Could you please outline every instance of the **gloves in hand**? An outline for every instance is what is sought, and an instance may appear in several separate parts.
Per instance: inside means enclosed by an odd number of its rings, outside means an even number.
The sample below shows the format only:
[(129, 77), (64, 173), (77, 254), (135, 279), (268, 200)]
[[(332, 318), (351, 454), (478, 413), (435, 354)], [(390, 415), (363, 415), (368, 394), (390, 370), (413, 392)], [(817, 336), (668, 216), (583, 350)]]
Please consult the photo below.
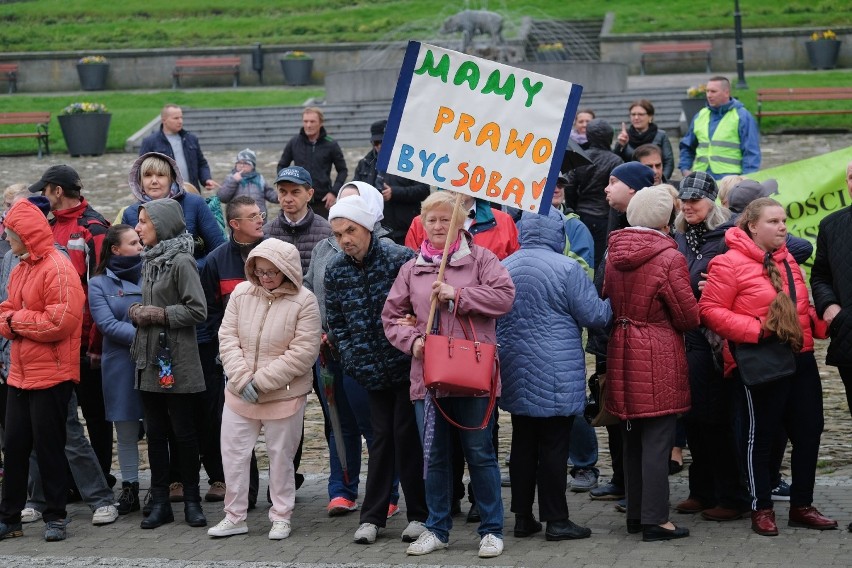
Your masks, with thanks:
[(165, 309), (161, 307), (153, 306), (145, 306), (137, 303), (132, 305), (127, 312), (132, 322), (139, 327), (160, 326), (167, 326), (167, 319)]
[(257, 403), (258, 399), (258, 393), (252, 380), (245, 386), (240, 394), (241, 398), (247, 402), (252, 404)]

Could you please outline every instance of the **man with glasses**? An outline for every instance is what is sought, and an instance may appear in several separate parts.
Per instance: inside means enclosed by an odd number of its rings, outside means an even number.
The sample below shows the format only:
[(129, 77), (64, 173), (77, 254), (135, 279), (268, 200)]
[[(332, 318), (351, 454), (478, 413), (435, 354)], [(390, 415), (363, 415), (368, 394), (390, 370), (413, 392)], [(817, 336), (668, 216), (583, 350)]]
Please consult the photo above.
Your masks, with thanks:
[[(220, 436), (224, 397), (224, 379), (223, 370), (218, 358), (218, 333), (229, 297), (238, 284), (246, 280), (244, 267), (248, 254), (264, 239), (263, 226), (266, 217), (253, 198), (247, 195), (241, 195), (231, 199), (226, 208), (226, 221), (231, 232), (229, 240), (212, 251), (208, 256), (200, 276), (207, 303), (207, 319), (198, 329), (199, 353), (206, 384), (203, 403), (198, 421), (199, 443), (202, 464), (209, 477), (210, 488), (205, 497), (205, 501), (223, 501), (225, 496), (225, 481), (220, 446)], [(249, 494), (249, 507), (253, 508), (257, 500), (258, 488), (258, 473), (256, 460), (252, 459), (251, 476)]]
[(389, 237), (398, 244), (404, 245), (405, 237), (413, 219), (420, 213), (420, 204), (430, 193), (429, 185), (402, 177), (377, 171), (377, 161), (388, 120), (380, 120), (372, 124), (370, 128), (371, 134), (370, 140), (373, 147), (358, 163), (353, 181), (361, 181), (371, 184), (382, 193), (385, 203), (383, 225), (390, 230)]

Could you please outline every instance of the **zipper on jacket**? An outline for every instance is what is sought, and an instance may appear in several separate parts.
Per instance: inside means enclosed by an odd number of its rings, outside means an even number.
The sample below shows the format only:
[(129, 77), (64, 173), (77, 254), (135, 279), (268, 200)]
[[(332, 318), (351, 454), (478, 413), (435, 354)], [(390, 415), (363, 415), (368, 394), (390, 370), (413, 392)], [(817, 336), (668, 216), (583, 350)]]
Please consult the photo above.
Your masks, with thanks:
[(255, 348), (255, 354), (254, 367), (252, 372), (254, 373), (257, 371), (257, 367), (259, 358), (259, 350), (260, 340), (267, 317), (273, 301), (274, 300), (270, 298), (267, 302), (267, 307), (261, 319), (260, 324), (258, 330), (256, 347)]

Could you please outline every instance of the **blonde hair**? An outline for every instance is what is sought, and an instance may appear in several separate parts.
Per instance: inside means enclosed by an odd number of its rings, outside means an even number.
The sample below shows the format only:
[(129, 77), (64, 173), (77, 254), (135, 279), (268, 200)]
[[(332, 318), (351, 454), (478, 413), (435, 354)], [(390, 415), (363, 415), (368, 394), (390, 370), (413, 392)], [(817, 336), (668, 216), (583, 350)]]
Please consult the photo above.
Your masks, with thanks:
[(175, 181), (175, 174), (169, 162), (157, 156), (148, 156), (140, 165), (139, 171), (140, 179), (147, 174), (153, 173), (159, 175), (164, 175), (169, 177), (170, 181)]
[(318, 116), (320, 124), (324, 124), (324, 116), (323, 112), (319, 107), (313, 106), (309, 106), (304, 109), (302, 115), (304, 118), (304, 115), (310, 113), (314, 113)]
[[(803, 332), (799, 321), (797, 308), (788, 293), (784, 291), (782, 276), (770, 252), (766, 253), (763, 264), (769, 278), (777, 294), (770, 305), (764, 328), (773, 331), (781, 341), (789, 343), (793, 350), (797, 352), (801, 350), (804, 342)], [(737, 222), (737, 226), (753, 239), (749, 225), (757, 222), (765, 209), (771, 207), (783, 207), (780, 203), (770, 198), (760, 198), (751, 202), (745, 209)], [(795, 286), (795, 282), (790, 282), (789, 286)]]
[(9, 186), (5, 188), (3, 195), (4, 202), (11, 202), (18, 196), (22, 194), (29, 194), (28, 185), (21, 183), (16, 183)]
[(733, 187), (740, 183), (742, 181), (746, 179), (745, 176), (739, 175), (727, 175), (717, 182), (718, 192), (718, 197), (719, 201), (724, 207), (728, 207), (728, 195)]
[(421, 221), (429, 212), (440, 207), (446, 207), (453, 211), (452, 218), (459, 229), (463, 229), (466, 212), (462, 207), (455, 208), (455, 205), (457, 193), (450, 191), (439, 191), (431, 194), (421, 203)]

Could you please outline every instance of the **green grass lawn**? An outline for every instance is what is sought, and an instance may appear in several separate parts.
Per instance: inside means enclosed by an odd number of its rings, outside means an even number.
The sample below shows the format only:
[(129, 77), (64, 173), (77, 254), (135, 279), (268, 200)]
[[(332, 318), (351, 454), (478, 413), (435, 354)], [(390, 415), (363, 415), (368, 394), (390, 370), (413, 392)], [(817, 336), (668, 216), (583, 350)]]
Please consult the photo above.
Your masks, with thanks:
[[(110, 49), (250, 45), (257, 42), (265, 44), (309, 44), (324, 42), (365, 42), (436, 38), (443, 19), (467, 6), (474, 9), (485, 8), (500, 12), (506, 17), (505, 36), (512, 38), (523, 16), (541, 19), (579, 19), (602, 18), (609, 10), (616, 14), (614, 32), (621, 33), (721, 29), (732, 29), (734, 1), (674, 0), (659, 2), (627, 0), (610, 0), (606, 2), (551, 0), (476, 0), (441, 3), (424, 0), (300, 0), (244, 0), (240, 2), (229, 0), (154, 0), (108, 3), (101, 0), (32, 0), (25, 2), (0, 2), (0, 51), (81, 50), (91, 52)], [(766, 2), (762, 0), (741, 0), (744, 28), (812, 27), (818, 29), (852, 25), (852, 5), (846, 0), (786, 0), (782, 2)]]
[[(165, 103), (175, 103), (187, 108), (227, 108), (299, 105), (309, 98), (325, 96), (322, 88), (252, 89), (200, 91), (117, 92), (79, 93), (56, 95), (40, 95), (34, 96), (19, 94), (2, 98), (2, 112), (29, 112), (48, 111), (52, 113), (49, 129), (51, 151), (66, 152), (65, 143), (56, 117), (66, 105), (76, 102), (98, 102), (106, 105), (112, 115), (107, 151), (123, 151), (126, 140), (159, 113)], [(37, 146), (35, 139), (0, 139), (0, 155), (35, 152)], [(34, 126), (4, 126), (2, 132), (35, 132)]]

